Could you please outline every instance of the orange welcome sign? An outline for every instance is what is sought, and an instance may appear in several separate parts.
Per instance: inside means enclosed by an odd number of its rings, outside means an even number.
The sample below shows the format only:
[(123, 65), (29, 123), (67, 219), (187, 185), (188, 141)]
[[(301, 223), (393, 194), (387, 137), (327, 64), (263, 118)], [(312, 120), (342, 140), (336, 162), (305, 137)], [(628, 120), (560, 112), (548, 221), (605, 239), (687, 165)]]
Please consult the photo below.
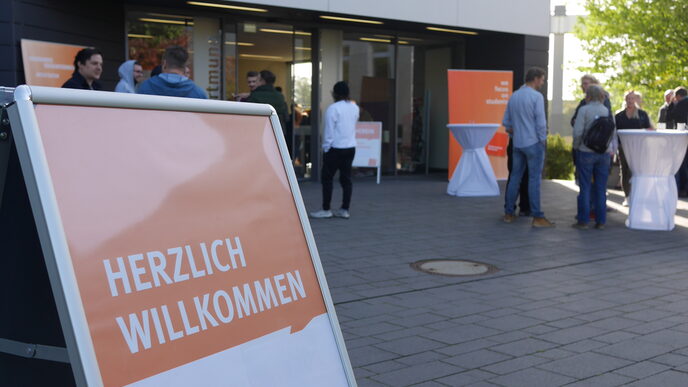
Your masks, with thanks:
[(86, 47), (81, 46), (22, 39), (21, 43), (22, 57), (26, 84), (40, 86), (60, 87), (71, 77), (74, 70), (73, 62), (77, 52)]
[[(334, 341), (322, 292), (269, 117), (190, 112), (37, 104), (35, 112), (69, 253), (99, 371), (105, 386), (141, 385), (217, 385), (221, 379), (232, 385), (317, 385), (313, 380), (330, 380), (321, 385), (346, 385), (345, 370), (334, 348), (318, 349)], [(281, 364), (296, 374), (291, 378), (268, 372)]]
[[(513, 73), (508, 71), (458, 70), (448, 70), (448, 85), (449, 123), (454, 124), (477, 123), (501, 123), (508, 100), (512, 94), (513, 82)], [(508, 143), (508, 137), (502, 125), (485, 149), (497, 179), (504, 179), (508, 177), (506, 150)], [(449, 132), (449, 154), (448, 177), (451, 177), (461, 156), (462, 148), (453, 136)]]

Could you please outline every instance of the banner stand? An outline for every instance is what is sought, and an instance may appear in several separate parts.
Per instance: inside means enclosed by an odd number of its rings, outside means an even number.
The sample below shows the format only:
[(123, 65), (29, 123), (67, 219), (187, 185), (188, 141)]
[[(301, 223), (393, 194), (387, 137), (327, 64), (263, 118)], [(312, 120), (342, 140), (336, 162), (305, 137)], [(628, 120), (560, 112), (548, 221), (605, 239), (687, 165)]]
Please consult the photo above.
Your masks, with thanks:
[(363, 168), (377, 168), (377, 184), (380, 184), (381, 172), (382, 127), (382, 122), (376, 121), (359, 121), (356, 125), (356, 150), (354, 159), (352, 163), (352, 167)]
[[(268, 344), (273, 348), (283, 342), (290, 343), (284, 353), (302, 356), (308, 363), (294, 364), (294, 357), (290, 358), (289, 367), (296, 365), (300, 369), (317, 371), (306, 376), (292, 375), (285, 380), (282, 374), (256, 373), (250, 367), (253, 363), (240, 363), (213, 369), (219, 373), (246, 370), (251, 381), (260, 380), (256, 385), (274, 385), (275, 378), (281, 378), (285, 385), (321, 385), (322, 378), (340, 386), (356, 386), (356, 382), (344, 343), (334, 308), (305, 209), (298, 187), (297, 181), (290, 163), (285, 141), (274, 109), (266, 105), (213, 101), (191, 100), (179, 98), (127, 95), (115, 93), (20, 86), (15, 90), (12, 101), (8, 104), (9, 87), (0, 89), (0, 103), (2, 110), (0, 137), (0, 258), (4, 269), (0, 271), (0, 294), (3, 298), (0, 308), (0, 379), (0, 385), (36, 385), (85, 386), (124, 385), (134, 382), (140, 382), (144, 385), (161, 385), (156, 380), (178, 376), (181, 371), (186, 379), (171, 379), (179, 385), (189, 385), (189, 377), (198, 378), (198, 385), (204, 385), (203, 377), (208, 378), (207, 358), (221, 359), (228, 353), (237, 353), (234, 349), (248, 344), (256, 356), (270, 355), (272, 353), (254, 352)], [(75, 181), (71, 181), (66, 185), (64, 178), (65, 164), (51, 152), (66, 145), (75, 147), (75, 134), (103, 135), (96, 131), (101, 128), (85, 125), (81, 127), (67, 126), (72, 132), (63, 137), (63, 131), (54, 125), (55, 120), (47, 117), (56, 117), (60, 120), (62, 116), (51, 116), (44, 112), (65, 113), (79, 116), (87, 111), (86, 107), (91, 108), (91, 113), (105, 109), (114, 109), (119, 118), (126, 120), (126, 114), (131, 114), (129, 121), (146, 109), (145, 114), (196, 119), (201, 118), (210, 128), (204, 132), (207, 142), (199, 140), (198, 144), (206, 145), (210, 134), (220, 133), (228, 139), (239, 138), (239, 129), (249, 133), (246, 143), (255, 144), (254, 137), (264, 148), (265, 158), (259, 160), (278, 180), (262, 179), (275, 186), (284, 187), (289, 194), (293, 211), (285, 221), (300, 223), (304, 234), (294, 236), (296, 242), (289, 242), (292, 249), (305, 249), (304, 262), (280, 263), (294, 266), (293, 271), (276, 271), (274, 278), (278, 298), (273, 298), (274, 302), (263, 315), (254, 310), (255, 318), (244, 310), (244, 321), (276, 321), (266, 313), (279, 313), (285, 315), (280, 324), (287, 323), (286, 327), (272, 326), (258, 333), (237, 330), (228, 324), (225, 329), (231, 329), (237, 334), (246, 336), (248, 341), (237, 342), (232, 340), (237, 336), (221, 334), (223, 342), (219, 343), (218, 352), (202, 353), (192, 357), (181, 358), (185, 361), (170, 366), (155, 364), (151, 367), (140, 357), (141, 351), (150, 347), (142, 337), (140, 350), (132, 351), (131, 339), (126, 336), (122, 324), (115, 324), (114, 309), (101, 307), (101, 301), (93, 298), (93, 291), (87, 290), (96, 286), (104, 289), (112, 289), (112, 285), (108, 286), (108, 280), (97, 281), (101, 275), (83, 276), (85, 264), (94, 265), (102, 271), (102, 265), (100, 253), (84, 261), (83, 251), (76, 248), (79, 242), (73, 229), (68, 227), (80, 218), (68, 212), (74, 208), (66, 205), (58, 210), (58, 204), (67, 204), (65, 192), (57, 189), (71, 186)], [(256, 286), (272, 286), (262, 272), (257, 271), (262, 265), (272, 267), (271, 262), (273, 255), (259, 255), (247, 250), (246, 261), (253, 265), (245, 278), (237, 277), (222, 277), (223, 273), (215, 273), (216, 282), (212, 283), (195, 280), (194, 285), (198, 287), (197, 293), (201, 298), (207, 287), (230, 278), (245, 292), (254, 279), (265, 279), (265, 284), (255, 281)], [(100, 355), (114, 353), (111, 348), (128, 348), (127, 356), (131, 350), (132, 357), (118, 357), (114, 360), (139, 373), (134, 380), (129, 372), (112, 374), (112, 361), (103, 361)], [(155, 344), (168, 345), (157, 350), (171, 357), (176, 354), (187, 355), (188, 352), (177, 350), (184, 340), (172, 342), (173, 338), (165, 342), (162, 331), (158, 330)], [(171, 323), (164, 304), (162, 308), (169, 333), (183, 333), (170, 331), (170, 323), (180, 328), (182, 319), (187, 333), (193, 328), (183, 316), (174, 316)], [(247, 232), (241, 235), (242, 241), (252, 242), (257, 251), (272, 251), (254, 243), (265, 235), (265, 224), (252, 236)], [(232, 117), (256, 123), (267, 129), (259, 135), (243, 126), (232, 126)], [(95, 335), (107, 328), (118, 337), (115, 347), (110, 341), (106, 346), (94, 340)], [(172, 291), (175, 287), (166, 287), (163, 292), (155, 293), (168, 298), (164, 302), (170, 305), (179, 304), (179, 311), (183, 311), (182, 303)], [(309, 362), (320, 359), (307, 357), (311, 352), (304, 352), (302, 345), (292, 346), (303, 342), (319, 344), (308, 347), (314, 353), (325, 353), (328, 357), (322, 359), (321, 363)], [(93, 305), (99, 306), (99, 313), (108, 312), (114, 317), (110, 320), (98, 320), (87, 312)], [(217, 341), (196, 326), (195, 339), (200, 338), (212, 346)], [(187, 345), (206, 350), (207, 346), (198, 341), (186, 340)], [(312, 313), (312, 320), (301, 320), (302, 310)], [(211, 315), (208, 328), (220, 327)], [(132, 317), (139, 309), (132, 309), (128, 318), (134, 332)], [(153, 318), (150, 329), (158, 328), (160, 321)], [(222, 262), (227, 262), (230, 241), (228, 242)], [(224, 324), (229, 323), (227, 315), (217, 314)], [(186, 137), (170, 136), (176, 140), (187, 144)], [(193, 187), (204, 187), (200, 192), (211, 192), (204, 186), (193, 183)], [(286, 285), (291, 287), (291, 298), (285, 293)], [(153, 304), (149, 313), (153, 313), (160, 304)], [(179, 125), (179, 130), (186, 132), (189, 126)], [(247, 148), (247, 154), (255, 155), (254, 148)], [(131, 137), (121, 136), (122, 141), (131, 142)], [(224, 158), (232, 163), (212, 166), (233, 165), (234, 159)], [(223, 216), (234, 216), (225, 209)], [(217, 121), (223, 114), (227, 115), (224, 121)], [(109, 120), (115, 125), (121, 125), (118, 120)], [(214, 302), (223, 299), (215, 294)], [(310, 264), (312, 273), (307, 273), (306, 269)], [(160, 355), (149, 358), (159, 361)], [(117, 164), (115, 171), (121, 169), (121, 164)], [(298, 320), (290, 320), (291, 316), (297, 316)], [(92, 153), (99, 145), (93, 144)], [(297, 382), (305, 377), (308, 382)], [(237, 147), (232, 156), (239, 154)], [(125, 297), (123, 292), (116, 301)], [(209, 124), (212, 120), (222, 124)], [(131, 380), (116, 379), (123, 376)], [(249, 277), (256, 272), (259, 277)], [(223, 333), (217, 328), (213, 333)], [(217, 189), (214, 194), (225, 192)], [(279, 207), (288, 208), (283, 202)], [(95, 281), (92, 285), (83, 281)], [(232, 227), (239, 228), (237, 221)], [(233, 296), (237, 297), (236, 285)], [(234, 253), (229, 252), (233, 262)], [(229, 270), (230, 274), (234, 273), (238, 270)], [(117, 256), (108, 254), (105, 258)], [(173, 271), (171, 262), (169, 274)], [(238, 370), (232, 367), (246, 367)], [(176, 383), (162, 383), (167, 386)], [(199, 201), (193, 200), (194, 207)], [(112, 246), (122, 246), (118, 242)], [(250, 281), (242, 285), (240, 281)], [(243, 356), (250, 354), (242, 351)], [(189, 191), (184, 191), (185, 198)], [(66, 155), (76, 154), (72, 151)], [(217, 305), (213, 311), (218, 312)], [(175, 271), (175, 282), (178, 275)], [(221, 195), (224, 199), (229, 195)], [(254, 342), (260, 343), (253, 347)], [(110, 291), (106, 290), (108, 298)]]
[[(13, 99), (14, 88), (4, 88), (0, 89), (0, 103), (1, 108), (0, 127), (0, 258), (4, 270), (0, 270), (0, 292), (3, 296), (3, 301), (0, 305), (0, 359), (0, 385), (56, 385), (73, 386), (75, 382), (69, 360), (64, 338), (44, 259), (14, 141), (13, 132), (7, 114), (7, 106)], [(10, 297), (13, 295), (21, 295), (20, 299)]]

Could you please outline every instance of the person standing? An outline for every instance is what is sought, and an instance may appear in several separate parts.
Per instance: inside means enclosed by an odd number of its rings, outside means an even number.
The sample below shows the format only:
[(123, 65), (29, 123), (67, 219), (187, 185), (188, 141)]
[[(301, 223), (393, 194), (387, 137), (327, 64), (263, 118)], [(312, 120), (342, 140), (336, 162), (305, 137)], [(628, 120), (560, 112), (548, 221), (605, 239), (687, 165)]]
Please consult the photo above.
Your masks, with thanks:
[[(606, 187), (611, 159), (616, 144), (613, 140), (606, 152), (601, 154), (590, 149), (582, 142), (585, 135), (599, 117), (608, 117), (612, 114), (604, 104), (605, 92), (599, 85), (589, 85), (586, 89), (586, 102), (579, 111), (573, 130), (573, 148), (576, 153), (576, 166), (579, 179), (579, 187), (577, 221), (572, 227), (580, 229), (587, 229), (590, 218), (590, 206), (592, 197), (595, 213), (595, 229), (604, 229), (606, 221)], [(616, 139), (615, 134), (611, 138)]]
[(666, 129), (675, 129), (675, 123), (668, 120), (668, 112), (671, 105), (674, 99), (674, 89), (667, 89), (664, 94), (665, 103), (660, 107), (657, 120), (658, 124), (663, 123)]
[(61, 87), (66, 88), (90, 90), (102, 90), (102, 86), (99, 81), (101, 75), (103, 70), (103, 58), (100, 51), (92, 47), (80, 50), (75, 57), (74, 62), (74, 71), (71, 78), (64, 83)]
[[(349, 209), (352, 192), (351, 170), (355, 152), (356, 141), (355, 130), (360, 111), (358, 105), (349, 99), (350, 90), (346, 82), (340, 81), (333, 86), (333, 97), (335, 102), (328, 107), (325, 114), (325, 123), (322, 147), (323, 151), (322, 184), (322, 195), (323, 201), (321, 210), (309, 213), (314, 218), (330, 218), (334, 216), (346, 219), (350, 217)], [(339, 179), (343, 192), (342, 204), (340, 209), (331, 212), (330, 205), (333, 188), (333, 177), (339, 169)]]
[[(688, 120), (688, 90), (683, 87), (679, 87), (674, 90), (674, 99), (667, 109), (667, 121), (672, 123), (672, 128), (678, 128), (681, 123), (684, 127)], [(684, 157), (682, 164), (676, 175), (678, 193), (679, 197), (688, 197), (688, 152)]]
[(250, 94), (252, 92), (258, 87), (262, 85), (263, 83), (260, 76), (260, 73), (252, 70), (253, 71), (248, 71), (246, 76), (248, 88), (249, 88), (249, 92), (234, 94), (233, 95), (236, 101), (241, 102), (246, 102), (246, 101)]
[(512, 95), (508, 102), (502, 123), (506, 129), (513, 137), (513, 163), (512, 176), (507, 185), (507, 189), (504, 222), (511, 223), (515, 220), (515, 203), (520, 187), (521, 179), (527, 166), (529, 173), (528, 189), (531, 213), (533, 217), (532, 227), (553, 227), (555, 224), (546, 219), (540, 205), (540, 190), (542, 170), (544, 165), (544, 157), (546, 148), (547, 130), (544, 107), (544, 96), (538, 91), (544, 83), (546, 74), (544, 70), (533, 66), (527, 71), (524, 85)]
[[(580, 86), (585, 96), (586, 95), (588, 87), (592, 85), (600, 85), (599, 80), (591, 74), (584, 74), (580, 80), (581, 82)], [(570, 122), (572, 129), (575, 125), (580, 109), (588, 103), (586, 96), (578, 104)], [(575, 169), (574, 175), (577, 183), (579, 183), (580, 177), (577, 170), (577, 151), (574, 147), (572, 151), (573, 164)], [(612, 116), (611, 104), (608, 93), (602, 90), (605, 96), (603, 104), (608, 110), (609, 116)], [(596, 198), (594, 189), (591, 193), (591, 208)], [(609, 166), (611, 169), (611, 161)]]
[[(531, 214), (528, 192), (528, 170), (527, 165), (521, 181), (518, 197), (519, 205), (519, 216), (530, 216)], [(513, 137), (510, 133), (507, 148), (507, 161), (508, 175), (507, 182), (511, 179), (513, 167)], [(506, 202), (506, 196), (507, 196), (505, 191), (505, 204)]]
[(688, 121), (688, 90), (684, 87), (677, 87), (674, 91), (674, 99), (672, 104), (668, 107), (667, 114), (667, 119), (671, 120), (677, 124), (681, 123), (686, 124)]
[(162, 66), (162, 73), (143, 82), (140, 86), (137, 92), (143, 94), (182, 97), (204, 99), (208, 98), (206, 93), (185, 75), (187, 61), (189, 57), (188, 53), (183, 47), (177, 46), (171, 46), (166, 49), (163, 55)]
[(120, 80), (116, 86), (115, 92), (130, 93), (136, 93), (136, 85), (140, 83), (143, 79), (143, 70), (141, 65), (134, 60), (128, 60), (121, 64), (118, 70)]
[[(590, 74), (586, 74), (581, 77), (581, 82), (580, 87), (584, 94), (588, 93), (587, 92), (587, 88), (591, 85), (595, 85), (600, 86), (599, 80), (594, 76)], [(574, 114), (571, 119), (571, 127), (574, 127), (579, 111), (582, 107), (586, 105), (587, 101), (585, 96), (579, 103), (576, 108)], [(611, 103), (609, 99), (609, 95), (603, 90), (605, 94), (604, 102), (603, 103), (608, 109), (611, 116)]]
[[(625, 108), (617, 112), (615, 116), (615, 122), (617, 130), (628, 129), (646, 129), (653, 128), (648, 115), (644, 110), (640, 109), (641, 95), (634, 91), (628, 91), (624, 97), (625, 103)], [(623, 206), (628, 206), (628, 200), (631, 190), (631, 181), (632, 174), (629, 166), (622, 146), (620, 144), (618, 150), (620, 164), (621, 180), (625, 198), (623, 202)]]
[(270, 104), (275, 110), (279, 118), (283, 131), (286, 129), (286, 123), (288, 112), (287, 105), (283, 94), (277, 91), (274, 86), (277, 77), (270, 70), (262, 70), (260, 73), (260, 79), (262, 80), (259, 85), (252, 90), (246, 101), (247, 102)]

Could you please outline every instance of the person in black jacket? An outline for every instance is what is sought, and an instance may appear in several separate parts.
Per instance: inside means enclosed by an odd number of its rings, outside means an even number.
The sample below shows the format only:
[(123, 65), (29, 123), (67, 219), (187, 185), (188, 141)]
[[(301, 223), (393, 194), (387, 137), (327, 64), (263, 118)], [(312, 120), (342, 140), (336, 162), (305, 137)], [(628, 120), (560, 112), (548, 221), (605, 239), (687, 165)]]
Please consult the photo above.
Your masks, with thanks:
[(667, 89), (664, 94), (665, 102), (659, 110), (658, 114), (657, 123), (664, 123), (666, 129), (675, 129), (675, 124), (671, 121), (668, 120), (668, 116), (669, 108), (672, 104), (674, 99), (674, 89)]
[[(584, 94), (587, 94), (588, 87), (593, 85), (601, 87), (599, 80), (591, 74), (585, 74), (580, 78), (581, 83), (580, 87)], [(587, 104), (587, 99), (583, 98), (578, 104), (570, 121), (571, 126), (574, 127), (580, 109)], [(580, 184), (577, 166), (577, 150), (572, 148), (572, 153), (574, 168), (575, 181)], [(613, 115), (611, 108), (611, 104), (608, 93), (603, 90), (604, 96), (603, 105), (608, 109), (609, 117)], [(590, 208), (594, 208), (593, 204), (596, 201), (595, 196), (596, 194), (594, 190), (591, 193), (591, 204)], [(611, 162), (610, 167), (611, 169)]]
[[(673, 124), (672, 128), (677, 128), (679, 124), (686, 124), (688, 121), (688, 90), (684, 87), (679, 87), (674, 90), (674, 101), (668, 106), (667, 113), (667, 121)], [(686, 154), (680, 168), (676, 175), (677, 187), (679, 197), (688, 197), (688, 154)]]
[[(646, 129), (653, 128), (648, 115), (644, 110), (640, 109), (641, 97), (640, 93), (633, 91), (628, 91), (625, 96), (625, 108), (617, 112), (615, 116), (615, 121), (617, 130), (630, 129)], [(628, 200), (631, 190), (631, 186), (630, 182), (632, 175), (622, 146), (619, 143), (619, 155), (622, 185), (625, 197), (623, 205), (628, 206)]]
[(674, 101), (669, 105), (667, 113), (667, 119), (673, 121), (678, 124), (679, 123), (684, 123), (688, 122), (688, 98), (686, 98), (688, 95), (688, 90), (684, 87), (679, 87), (674, 90)]
[(101, 52), (94, 48), (84, 48), (78, 52), (74, 60), (74, 71), (72, 77), (63, 84), (61, 88), (66, 88), (92, 90), (102, 90), (102, 86), (99, 81), (103, 68), (103, 60)]
[[(581, 77), (581, 89), (585, 94), (589, 85), (594, 85), (600, 86), (600, 82), (597, 78), (590, 74), (586, 74)], [(570, 123), (571, 127), (575, 126), (575, 122), (580, 108), (586, 105), (586, 98), (582, 98), (575, 110), (574, 114), (571, 119)], [(608, 95), (605, 91), (605, 97), (603, 103), (603, 105), (609, 109), (610, 116), (612, 114), (611, 107), (611, 103)]]

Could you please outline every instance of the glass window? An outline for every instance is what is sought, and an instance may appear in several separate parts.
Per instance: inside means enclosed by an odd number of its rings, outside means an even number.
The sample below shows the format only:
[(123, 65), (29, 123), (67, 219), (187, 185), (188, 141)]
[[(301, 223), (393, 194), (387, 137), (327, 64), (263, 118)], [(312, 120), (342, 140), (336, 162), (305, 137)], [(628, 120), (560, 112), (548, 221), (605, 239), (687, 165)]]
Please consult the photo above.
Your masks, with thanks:
[(183, 47), (190, 51), (190, 71), (193, 75), (193, 53), (191, 49), (193, 42), (193, 29), (194, 21), (190, 16), (156, 13), (132, 12), (127, 15), (127, 30), (129, 58), (137, 60), (142, 66), (147, 77), (155, 67), (161, 65), (161, 57), (166, 47), (176, 45)]
[[(360, 121), (382, 121), (383, 133), (382, 156), (382, 170), (388, 172), (395, 170), (393, 137), (389, 134), (394, 132), (395, 119), (394, 115), (395, 91), (394, 77), (395, 71), (395, 47), (389, 37), (382, 37), (375, 35), (350, 34), (345, 32), (343, 44), (343, 78), (349, 85), (351, 93), (351, 98), (357, 102), (360, 108)], [(359, 174), (374, 173), (374, 171), (360, 170)]]

